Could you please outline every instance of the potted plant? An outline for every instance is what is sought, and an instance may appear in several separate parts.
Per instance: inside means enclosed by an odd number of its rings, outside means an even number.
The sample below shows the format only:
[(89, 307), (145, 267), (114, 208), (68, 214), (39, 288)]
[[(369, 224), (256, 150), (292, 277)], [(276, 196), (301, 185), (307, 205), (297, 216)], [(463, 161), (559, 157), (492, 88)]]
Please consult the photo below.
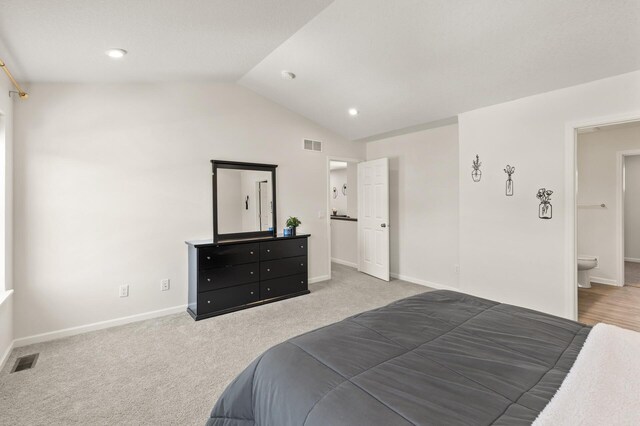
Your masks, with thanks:
[(479, 160), (479, 155), (476, 155), (476, 159), (473, 161), (472, 166), (473, 169), (472, 174), (472, 178), (474, 182), (479, 182), (481, 178), (482, 174), (480, 168), (482, 164)]
[(296, 217), (292, 216), (287, 219), (286, 223), (286, 227), (290, 229), (291, 231), (291, 236), (295, 236), (296, 234), (296, 229), (300, 224), (301, 226), (301, 221)]
[(536, 197), (540, 200), (539, 211), (539, 219), (552, 219), (552, 207), (550, 198), (554, 191), (548, 190), (544, 188), (539, 189)]

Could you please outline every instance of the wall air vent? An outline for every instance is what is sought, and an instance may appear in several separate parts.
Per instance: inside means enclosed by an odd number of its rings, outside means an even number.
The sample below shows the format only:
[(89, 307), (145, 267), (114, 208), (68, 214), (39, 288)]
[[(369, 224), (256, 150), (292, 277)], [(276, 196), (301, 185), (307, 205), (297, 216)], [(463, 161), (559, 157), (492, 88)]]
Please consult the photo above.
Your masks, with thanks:
[(17, 358), (13, 368), (12, 367), (11, 374), (16, 372), (33, 368), (35, 365), (39, 355), (38, 353), (29, 355)]
[(303, 149), (311, 151), (322, 152), (322, 142), (320, 141), (316, 141), (308, 139), (304, 139), (303, 142)]

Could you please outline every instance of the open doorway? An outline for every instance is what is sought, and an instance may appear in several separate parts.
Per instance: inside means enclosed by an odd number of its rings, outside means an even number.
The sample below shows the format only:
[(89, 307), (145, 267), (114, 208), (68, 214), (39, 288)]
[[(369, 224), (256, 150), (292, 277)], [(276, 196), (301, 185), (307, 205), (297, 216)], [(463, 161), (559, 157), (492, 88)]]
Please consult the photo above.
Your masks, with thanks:
[[(632, 151), (624, 152), (620, 153), (622, 164), (622, 172), (621, 199), (623, 203), (622, 212), (622, 240), (620, 243), (623, 253), (623, 270), (624, 285), (640, 288), (640, 137), (638, 141), (639, 148)], [(637, 122), (637, 128), (640, 129), (640, 122)], [(639, 138), (640, 136), (640, 130), (637, 131)]]
[(577, 172), (576, 193), (576, 234), (578, 301), (578, 320), (590, 324), (605, 322), (640, 331), (640, 120), (621, 123), (585, 127), (577, 129), (576, 146), (576, 168)]
[(357, 235), (358, 201), (357, 181), (358, 177), (357, 166), (359, 161), (355, 159), (337, 158), (329, 158), (327, 166), (328, 174), (327, 209), (329, 244), (329, 260), (331, 273), (338, 268), (357, 268), (358, 256), (358, 239)]

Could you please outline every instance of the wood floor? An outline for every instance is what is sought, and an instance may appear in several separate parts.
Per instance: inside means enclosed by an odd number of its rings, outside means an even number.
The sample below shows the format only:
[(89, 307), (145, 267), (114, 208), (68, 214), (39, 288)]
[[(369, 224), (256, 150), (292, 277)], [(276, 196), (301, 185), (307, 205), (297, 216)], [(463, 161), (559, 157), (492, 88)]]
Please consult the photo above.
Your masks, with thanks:
[(579, 288), (578, 293), (578, 303), (579, 321), (588, 324), (594, 324), (602, 322), (611, 324), (640, 332), (640, 263), (625, 262), (625, 286), (622, 287), (592, 283), (592, 288)]

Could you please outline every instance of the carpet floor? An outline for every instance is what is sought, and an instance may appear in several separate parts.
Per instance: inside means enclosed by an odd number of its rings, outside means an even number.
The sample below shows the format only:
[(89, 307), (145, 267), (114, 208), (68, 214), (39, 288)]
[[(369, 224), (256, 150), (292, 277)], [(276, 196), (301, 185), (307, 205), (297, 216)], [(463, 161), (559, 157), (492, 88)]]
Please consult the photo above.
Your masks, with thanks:
[[(333, 280), (310, 285), (312, 294), (196, 322), (185, 312), (15, 349), (0, 374), (0, 425), (203, 425), (218, 397), (227, 385), (255, 358), (270, 347), (291, 337), (343, 319), (354, 314), (388, 304), (393, 301), (430, 290), (425, 287), (397, 280), (388, 283), (357, 272), (345, 266), (333, 265)], [(30, 353), (40, 353), (34, 369), (9, 374), (16, 358)]]

